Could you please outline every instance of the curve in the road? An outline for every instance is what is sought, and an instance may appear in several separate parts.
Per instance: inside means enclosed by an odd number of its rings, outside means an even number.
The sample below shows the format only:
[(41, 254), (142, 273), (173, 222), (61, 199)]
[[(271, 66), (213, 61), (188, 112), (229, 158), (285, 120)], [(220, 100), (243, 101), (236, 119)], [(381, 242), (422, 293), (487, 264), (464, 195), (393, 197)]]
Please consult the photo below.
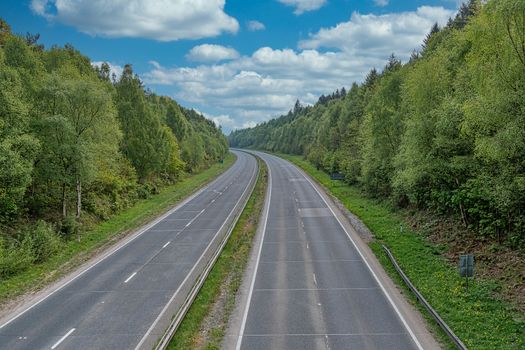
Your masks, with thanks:
[(234, 218), (233, 211), (240, 210), (241, 199), (246, 198), (256, 176), (257, 164), (254, 157), (242, 152), (235, 152), (237, 159), (234, 165), (218, 178), (193, 196), (140, 231), (130, 239), (90, 265), (58, 288), (9, 319), (0, 326), (0, 349), (129, 349), (141, 344), (152, 344), (144, 337), (149, 336), (153, 339), (160, 334), (154, 333), (154, 328), (170, 303), (182, 301), (199, 273), (198, 269), (213, 252), (213, 246), (219, 243), (222, 229)]

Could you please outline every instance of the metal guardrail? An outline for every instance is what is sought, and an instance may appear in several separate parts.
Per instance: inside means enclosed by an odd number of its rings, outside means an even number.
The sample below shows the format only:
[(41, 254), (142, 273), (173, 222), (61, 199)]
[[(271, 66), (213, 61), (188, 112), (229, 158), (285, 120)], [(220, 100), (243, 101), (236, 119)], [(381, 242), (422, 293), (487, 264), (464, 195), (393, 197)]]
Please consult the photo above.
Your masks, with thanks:
[(408, 287), (415, 295), (417, 299), (428, 311), (433, 317), (438, 324), (448, 336), (456, 346), (459, 350), (469, 350), (463, 343), (455, 334), (440, 316), (432, 307), (423, 296), (416, 288), (411, 282), (403, 271), (400, 267), (390, 251), (385, 245), (382, 245), (383, 248), (388, 257), (396, 270)]
[(229, 225), (226, 233), (223, 237), (217, 249), (210, 260), (206, 264), (204, 269), (195, 282), (184, 302), (174, 316), (169, 326), (157, 343), (154, 348), (156, 350), (166, 350), (175, 333), (179, 327), (190, 308), (211, 271), (229, 239), (233, 230), (237, 223), (256, 185), (258, 177), (260, 173), (260, 169), (258, 169), (255, 174), (250, 185), (250, 188), (246, 196), (239, 207), (232, 210), (238, 210), (234, 218)]

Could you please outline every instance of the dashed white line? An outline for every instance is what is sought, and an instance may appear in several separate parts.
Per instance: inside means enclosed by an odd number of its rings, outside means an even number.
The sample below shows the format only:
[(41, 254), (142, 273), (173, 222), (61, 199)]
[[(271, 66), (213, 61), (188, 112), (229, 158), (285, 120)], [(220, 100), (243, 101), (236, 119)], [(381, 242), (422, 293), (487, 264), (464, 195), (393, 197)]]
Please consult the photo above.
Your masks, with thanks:
[(318, 285), (317, 282), (315, 273), (313, 273), (313, 280), (315, 285), (317, 286)]
[(124, 282), (125, 283), (127, 283), (138, 273), (136, 272), (132, 273)]
[(53, 350), (59, 346), (69, 335), (75, 331), (75, 328), (73, 328), (69, 331), (52, 346), (51, 349)]
[(345, 227), (328, 202), (311, 180), (305, 175), (304, 171), (300, 170), (298, 171), (304, 178), (310, 184), (327, 206), (338, 223), (343, 230), (369, 270), (385, 296), (391, 305), (401, 321), (404, 326), (407, 330), (410, 335), (416, 346), (420, 350), (424, 350), (417, 337), (413, 331), (408, 324), (404, 317), (379, 278), (370, 265), (361, 250), (355, 242)]
[(166, 248), (171, 242), (172, 241), (168, 241), (168, 242), (164, 244), (162, 248)]
[(198, 214), (188, 222), (185, 226), (186, 227), (190, 226), (201, 214), (206, 210), (204, 209), (203, 209), (198, 213), (200, 214)]

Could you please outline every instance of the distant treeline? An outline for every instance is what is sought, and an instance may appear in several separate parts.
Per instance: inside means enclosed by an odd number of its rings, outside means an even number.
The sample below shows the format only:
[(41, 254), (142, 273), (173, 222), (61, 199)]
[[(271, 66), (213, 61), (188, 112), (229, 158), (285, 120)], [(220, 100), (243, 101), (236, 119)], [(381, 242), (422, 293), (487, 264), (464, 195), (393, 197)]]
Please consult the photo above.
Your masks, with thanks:
[(249, 129), (235, 131), (229, 136), (230, 146), (261, 149), (303, 155), (314, 164), (328, 172), (343, 173), (347, 182), (358, 186), (371, 196), (388, 199), (403, 207), (412, 206), (455, 216), (465, 225), (486, 237), (496, 238), (516, 246), (525, 247), (525, 2), (521, 0), (473, 1), (463, 5), (455, 18), (442, 28), (435, 25), (425, 39), (421, 51), (413, 53), (409, 62), (403, 64), (392, 55), (381, 73), (372, 69), (362, 84), (354, 84), (338, 98), (325, 97), (313, 106), (302, 106), (298, 103), (288, 114)]
[[(192, 110), (183, 108), (170, 98), (158, 96), (146, 90), (130, 65), (126, 65), (121, 77), (111, 76), (109, 66), (93, 67), (89, 59), (69, 45), (44, 49), (38, 42), (38, 35), (19, 36), (12, 34), (8, 24), (0, 18), (0, 277), (5, 272), (2, 265), (12, 252), (19, 255), (25, 244), (34, 248), (34, 241), (57, 230), (66, 236), (74, 231), (82, 213), (93, 219), (104, 219), (116, 212), (157, 191), (160, 187), (176, 182), (184, 172), (197, 171), (224, 157), (228, 149), (227, 140), (213, 122)], [(37, 226), (27, 228), (32, 221)], [(35, 222), (43, 218), (47, 223)]]

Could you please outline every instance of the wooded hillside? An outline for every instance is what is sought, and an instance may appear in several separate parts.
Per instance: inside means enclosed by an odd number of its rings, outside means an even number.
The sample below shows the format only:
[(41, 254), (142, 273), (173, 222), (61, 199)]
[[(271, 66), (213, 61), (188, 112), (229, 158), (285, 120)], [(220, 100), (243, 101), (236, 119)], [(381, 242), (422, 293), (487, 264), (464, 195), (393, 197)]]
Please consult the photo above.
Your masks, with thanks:
[(497, 239), (514, 247), (525, 247), (525, 2), (518, 0), (474, 1), (462, 6), (458, 14), (443, 28), (433, 27), (418, 52), (414, 52), (409, 62), (403, 64), (392, 55), (381, 73), (373, 68), (361, 84), (354, 83), (348, 91), (341, 90), (328, 97), (322, 96), (314, 106), (303, 106), (298, 103), (288, 114), (249, 129), (235, 131), (229, 137), (231, 146), (263, 149), (306, 156), (309, 161), (328, 172), (344, 173), (346, 181), (359, 187), (370, 196), (389, 199), (398, 206), (424, 208), (449, 216), (455, 216), (482, 236)]
[(93, 67), (90, 60), (70, 45), (46, 49), (38, 43), (38, 35), (19, 36), (12, 34), (7, 23), (0, 19), (0, 278), (16, 273), (31, 263), (43, 261), (57, 249), (59, 240), (77, 236), (81, 232), (77, 226), (86, 219), (90, 222), (107, 218), (113, 214), (156, 192), (163, 186), (176, 182), (183, 174), (198, 171), (223, 158), (228, 150), (227, 140), (213, 122), (192, 110), (185, 109), (169, 98), (158, 96), (145, 89), (139, 77), (133, 73), (131, 65), (126, 65), (120, 78), (111, 74), (109, 64)]

